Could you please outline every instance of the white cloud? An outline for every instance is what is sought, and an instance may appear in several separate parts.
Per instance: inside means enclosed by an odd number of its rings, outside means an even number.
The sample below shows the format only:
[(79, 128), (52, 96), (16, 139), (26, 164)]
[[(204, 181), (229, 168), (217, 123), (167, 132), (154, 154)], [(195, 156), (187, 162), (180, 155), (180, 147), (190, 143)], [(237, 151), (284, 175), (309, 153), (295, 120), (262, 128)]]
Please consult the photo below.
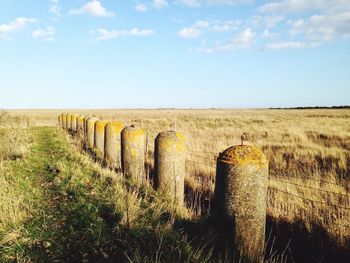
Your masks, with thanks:
[(178, 33), (178, 35), (184, 38), (195, 38), (199, 37), (202, 33), (201, 29), (188, 27), (186, 28), (181, 29)]
[(254, 44), (256, 40), (256, 33), (250, 28), (248, 28), (238, 33), (227, 43), (223, 44), (219, 44), (211, 48), (201, 48), (197, 51), (201, 52), (208, 53), (213, 53), (231, 51), (239, 49), (247, 49), (251, 47)]
[(251, 28), (249, 28), (239, 33), (231, 40), (231, 44), (232, 44), (237, 47), (241, 48), (245, 48), (251, 45), (255, 40), (256, 33), (253, 32)]
[(270, 32), (270, 31), (269, 29), (265, 29), (261, 35), (262, 37), (268, 39), (273, 38), (278, 34), (274, 33)]
[[(339, 38), (350, 38), (350, 0), (280, 0), (278, 1), (272, 1), (265, 4), (258, 8), (258, 11), (271, 14), (272, 19), (265, 20), (265, 28), (269, 29), (278, 22), (281, 13), (282, 14), (288, 14), (289, 18), (286, 24), (289, 25), (288, 33), (292, 40), (285, 41), (281, 38), (281, 42), (268, 44), (268, 49), (294, 48), (315, 47), (327, 42), (331, 42)], [(294, 19), (292, 18), (301, 13), (312, 13), (312, 16), (300, 18)], [(271, 27), (267, 26), (271, 21)], [(293, 38), (298, 40), (296, 42)]]
[(234, 30), (238, 30), (242, 24), (242, 20), (237, 20), (233, 21), (229, 20), (221, 22), (219, 21), (213, 21), (211, 22), (203, 20), (198, 20), (192, 25), (191, 26), (182, 28), (178, 33), (179, 36), (185, 38), (197, 38), (201, 36), (204, 31), (204, 30), (216, 32), (226, 32)]
[(80, 8), (76, 10), (71, 10), (70, 13), (75, 14), (88, 14), (94, 16), (107, 17), (111, 17), (116, 15), (112, 12), (107, 11), (106, 8), (103, 7), (100, 1), (96, 0), (92, 0)]
[(60, 13), (60, 9), (61, 9), (59, 5), (59, 0), (50, 0), (50, 5), (49, 12), (53, 13), (57, 15)]
[(137, 4), (134, 8), (136, 11), (141, 12), (145, 12), (154, 9), (162, 9), (168, 6), (168, 4), (166, 0), (152, 0), (154, 1), (142, 4)]
[(153, 0), (153, 4), (156, 9), (160, 9), (166, 7), (168, 5), (166, 1), (164, 0)]
[(268, 2), (257, 9), (261, 12), (270, 13), (298, 13), (308, 11), (322, 11), (339, 10), (337, 11), (344, 10), (349, 10), (350, 6), (350, 0), (281, 0), (283, 1)]
[(32, 32), (32, 36), (33, 38), (42, 40), (47, 41), (54, 41), (55, 39), (55, 31), (53, 27), (50, 26), (45, 29), (39, 29), (35, 30)]
[(14, 32), (22, 30), (27, 24), (34, 23), (38, 22), (38, 20), (34, 18), (30, 18), (21, 17), (17, 18), (13, 21), (7, 24), (0, 24), (0, 37), (6, 39), (10, 37), (8, 36)]
[(302, 34), (308, 39), (312, 41), (325, 42), (331, 41), (339, 37), (350, 37), (350, 11), (346, 12), (314, 15), (310, 17), (306, 20), (301, 19), (299, 20), (290, 21), (289, 23), (291, 26), (289, 33), (293, 36)]
[(209, 30), (216, 32), (226, 32), (234, 30), (239, 30), (241, 27), (243, 23), (243, 21), (241, 20), (228, 20), (224, 21), (214, 21), (209, 24), (211, 24), (209, 28)]
[(200, 5), (201, 3), (201, 1), (199, 0), (181, 0), (178, 2), (181, 2), (183, 4), (191, 7), (195, 7)]
[(146, 12), (148, 9), (146, 5), (144, 4), (139, 4), (134, 7), (136, 11), (141, 12)]
[(292, 41), (289, 41), (285, 42), (278, 42), (268, 43), (266, 46), (267, 49), (276, 49), (274, 50), (283, 49), (294, 49), (309, 48), (316, 47), (320, 45), (320, 43), (314, 42), (310, 42)]
[(282, 22), (285, 18), (284, 16), (280, 15), (271, 15), (273, 16), (268, 16), (264, 17), (264, 26), (267, 28), (272, 28), (278, 25), (278, 23)]
[(276, 42), (274, 43), (268, 43), (266, 47), (268, 49), (295, 49), (302, 48), (306, 47), (306, 43), (302, 42)]
[(195, 7), (199, 6), (203, 4), (216, 5), (230, 5), (245, 4), (249, 4), (253, 2), (253, 0), (178, 0), (178, 2), (179, 2), (190, 7)]
[(209, 27), (209, 23), (206, 21), (198, 20), (190, 27), (186, 27), (180, 30), (178, 33), (179, 36), (185, 38), (195, 38), (199, 37), (202, 33), (202, 30), (207, 28)]
[(139, 29), (135, 28), (130, 30), (109, 30), (102, 28), (101, 28), (96, 31), (97, 35), (96, 40), (107, 40), (114, 39), (119, 37), (130, 36), (137, 36), (142, 37), (149, 36), (154, 34), (156, 33), (152, 30), (146, 29)]

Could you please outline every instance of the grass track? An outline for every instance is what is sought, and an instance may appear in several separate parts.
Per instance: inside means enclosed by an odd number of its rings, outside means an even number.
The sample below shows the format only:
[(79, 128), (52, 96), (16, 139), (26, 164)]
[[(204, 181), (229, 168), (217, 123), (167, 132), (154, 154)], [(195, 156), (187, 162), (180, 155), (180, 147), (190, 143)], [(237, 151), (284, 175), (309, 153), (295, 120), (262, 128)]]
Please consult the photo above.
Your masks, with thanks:
[(91, 160), (88, 156), (78, 152), (63, 132), (51, 127), (31, 128), (34, 143), (25, 158), (7, 163), (12, 172), (13, 176), (21, 178), (22, 183), (20, 190), (30, 208), (28, 219), (20, 225), (16, 226), (18, 235), (15, 242), (0, 241), (0, 262), (161, 262), (204, 261), (201, 251), (193, 249), (189, 244), (184, 234), (173, 228), (174, 224), (174, 215), (166, 201), (161, 199), (153, 190), (147, 187), (137, 188), (117, 175), (102, 168)]

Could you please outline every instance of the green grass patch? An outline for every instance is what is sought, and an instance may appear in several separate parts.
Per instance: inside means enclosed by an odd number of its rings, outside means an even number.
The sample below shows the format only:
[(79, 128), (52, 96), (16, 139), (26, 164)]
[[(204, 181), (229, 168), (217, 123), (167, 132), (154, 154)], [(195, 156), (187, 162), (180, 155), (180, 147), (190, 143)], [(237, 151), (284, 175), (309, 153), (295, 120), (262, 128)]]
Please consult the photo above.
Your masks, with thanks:
[(10, 225), (0, 231), (0, 262), (184, 262), (202, 262), (206, 260), (201, 249), (196, 249), (187, 241), (187, 235), (173, 224), (180, 218), (186, 219), (186, 211), (177, 210), (148, 186), (137, 187), (131, 182), (125, 180), (122, 176), (102, 167), (92, 161), (87, 154), (80, 153), (63, 132), (51, 127), (42, 127), (29, 129), (34, 142), (29, 152), (23, 159), (7, 161), (6, 168), (17, 183), (10, 187), (16, 187), (17, 195), (21, 196), (19, 205), (24, 212), (23, 218), (14, 225)]

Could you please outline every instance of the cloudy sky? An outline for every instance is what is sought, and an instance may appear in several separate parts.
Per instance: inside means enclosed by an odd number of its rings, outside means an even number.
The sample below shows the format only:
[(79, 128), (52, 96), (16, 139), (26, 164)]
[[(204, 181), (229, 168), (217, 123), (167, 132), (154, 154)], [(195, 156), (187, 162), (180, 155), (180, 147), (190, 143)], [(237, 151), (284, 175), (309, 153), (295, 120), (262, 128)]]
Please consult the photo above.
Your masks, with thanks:
[(180, 107), (185, 108), (228, 107), (232, 108), (257, 107), (278, 107), (350, 104), (350, 0), (344, 0), (135, 0), (2, 0), (0, 4), (0, 108), (137, 108)]

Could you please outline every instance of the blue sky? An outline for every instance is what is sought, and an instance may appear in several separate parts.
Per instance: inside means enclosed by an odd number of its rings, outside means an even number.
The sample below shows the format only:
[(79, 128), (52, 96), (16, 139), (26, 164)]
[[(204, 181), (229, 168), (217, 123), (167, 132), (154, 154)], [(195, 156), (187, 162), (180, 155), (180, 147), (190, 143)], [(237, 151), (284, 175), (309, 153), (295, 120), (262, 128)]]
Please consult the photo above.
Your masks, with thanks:
[(155, 108), (164, 107), (197, 108), (217, 107), (232, 108), (309, 106), (350, 104), (350, 0), (272, 0), (263, 1), (251, 0), (139, 0), (135, 1), (99, 0), (2, 0), (0, 10), (0, 108)]

